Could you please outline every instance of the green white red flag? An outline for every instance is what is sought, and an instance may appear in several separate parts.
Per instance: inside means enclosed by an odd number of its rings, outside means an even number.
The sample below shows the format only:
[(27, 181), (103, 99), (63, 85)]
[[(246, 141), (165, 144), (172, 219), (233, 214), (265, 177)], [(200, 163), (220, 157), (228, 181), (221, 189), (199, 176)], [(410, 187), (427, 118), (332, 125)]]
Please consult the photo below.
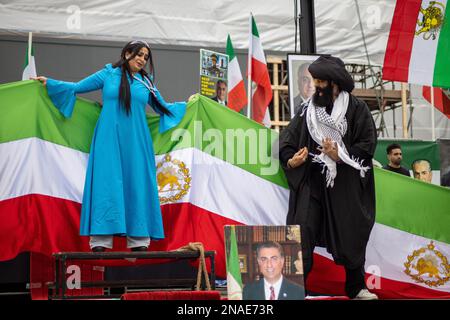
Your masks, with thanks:
[(247, 98), (245, 90), (245, 87), (240, 68), (237, 58), (235, 54), (230, 35), (228, 35), (227, 40), (227, 45), (226, 52), (229, 57), (228, 74), (228, 107), (238, 112), (242, 110), (247, 104)]
[(270, 120), (269, 105), (272, 99), (272, 91), (268, 69), (260, 37), (254, 17), (251, 14), (251, 34), (249, 40), (249, 69), (247, 73), (252, 83), (254, 83), (255, 87), (252, 91), (252, 98), (251, 102), (252, 110), (252, 118), (257, 122), (261, 123), (267, 127), (270, 127)]

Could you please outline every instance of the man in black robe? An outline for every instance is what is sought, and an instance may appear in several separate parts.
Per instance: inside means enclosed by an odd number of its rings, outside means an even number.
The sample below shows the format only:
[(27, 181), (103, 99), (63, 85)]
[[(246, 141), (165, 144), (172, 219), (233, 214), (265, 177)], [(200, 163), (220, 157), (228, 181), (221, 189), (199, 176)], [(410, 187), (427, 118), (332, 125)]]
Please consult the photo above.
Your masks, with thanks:
[(301, 228), (302, 245), (305, 281), (312, 268), (313, 260), (313, 251), (316, 246), (326, 247), (336, 263), (345, 267), (346, 273), (345, 289), (348, 297), (358, 299), (377, 299), (376, 295), (367, 290), (364, 278), (364, 270), (366, 247), (375, 219), (375, 191), (372, 161), (377, 141), (377, 132), (372, 116), (366, 104), (349, 93), (354, 89), (354, 82), (340, 59), (330, 56), (322, 56), (309, 66), (309, 70), (314, 79), (316, 91), (309, 103), (305, 103), (280, 136), (280, 160), (287, 177), (290, 189), (289, 208), (287, 219), (287, 225), (300, 224)]

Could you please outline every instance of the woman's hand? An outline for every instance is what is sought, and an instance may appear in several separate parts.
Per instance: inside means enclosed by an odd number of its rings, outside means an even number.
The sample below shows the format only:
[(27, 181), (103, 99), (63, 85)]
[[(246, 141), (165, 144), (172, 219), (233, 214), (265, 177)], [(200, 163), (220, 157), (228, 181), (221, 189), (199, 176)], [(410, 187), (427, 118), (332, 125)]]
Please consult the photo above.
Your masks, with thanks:
[(39, 76), (35, 77), (30, 77), (31, 80), (37, 80), (41, 82), (44, 86), (46, 86), (47, 80), (47, 78), (43, 76)]
[(194, 94), (193, 94), (188, 98), (188, 102), (189, 102), (194, 99), (194, 98), (198, 96), (198, 93)]

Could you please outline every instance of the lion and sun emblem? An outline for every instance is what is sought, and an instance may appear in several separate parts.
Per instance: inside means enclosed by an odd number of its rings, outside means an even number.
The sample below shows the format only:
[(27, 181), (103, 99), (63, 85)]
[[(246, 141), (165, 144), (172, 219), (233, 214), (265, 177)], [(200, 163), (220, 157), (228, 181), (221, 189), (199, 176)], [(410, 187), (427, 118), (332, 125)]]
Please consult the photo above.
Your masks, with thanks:
[(430, 287), (438, 287), (443, 285), (450, 280), (450, 266), (447, 258), (443, 253), (436, 249), (434, 242), (432, 240), (427, 246), (414, 251), (412, 254), (407, 257), (407, 262), (404, 263), (405, 268), (404, 272), (418, 283), (422, 283)]
[(430, 1), (428, 7), (425, 8), (421, 7), (419, 12), (422, 14), (422, 18), (417, 21), (418, 30), (416, 30), (415, 35), (417, 36), (422, 35), (424, 40), (436, 40), (438, 34), (444, 22), (444, 18), (445, 8), (444, 4), (437, 1)]
[(189, 168), (181, 160), (174, 159), (169, 155), (165, 155), (162, 160), (157, 163), (157, 172), (156, 172), (159, 196), (161, 205), (175, 202), (183, 198), (189, 190), (191, 186), (191, 177)]

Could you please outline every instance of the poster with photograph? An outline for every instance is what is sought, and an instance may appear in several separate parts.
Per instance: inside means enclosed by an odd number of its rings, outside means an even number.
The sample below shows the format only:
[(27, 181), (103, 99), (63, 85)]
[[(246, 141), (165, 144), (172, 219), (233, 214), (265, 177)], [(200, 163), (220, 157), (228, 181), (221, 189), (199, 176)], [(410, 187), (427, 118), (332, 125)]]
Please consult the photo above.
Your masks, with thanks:
[(224, 226), (225, 236), (228, 300), (303, 300), (305, 296), (301, 245), (300, 226), (295, 224), (288, 226)]
[(310, 55), (288, 54), (287, 63), (288, 63), (289, 93), (289, 102), (291, 119), (293, 118), (302, 103), (308, 100), (314, 94), (315, 90), (313, 79), (308, 70), (309, 65), (317, 59), (320, 55)]
[(229, 59), (228, 55), (221, 53), (203, 49), (200, 49), (200, 94), (210, 98), (216, 97), (216, 87), (218, 82), (227, 85), (228, 75), (228, 65)]

